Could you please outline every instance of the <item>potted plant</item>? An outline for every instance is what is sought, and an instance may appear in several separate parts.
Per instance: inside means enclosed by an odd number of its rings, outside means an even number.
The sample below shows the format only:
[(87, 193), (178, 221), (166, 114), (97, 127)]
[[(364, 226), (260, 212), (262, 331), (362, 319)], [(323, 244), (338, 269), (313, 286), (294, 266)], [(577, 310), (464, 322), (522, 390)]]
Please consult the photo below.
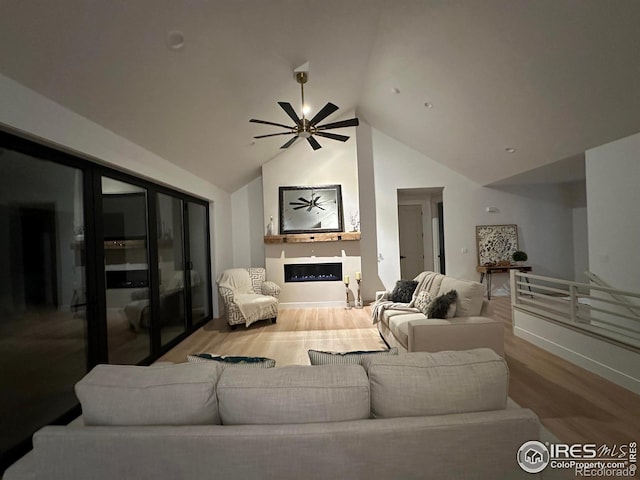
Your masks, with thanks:
[(528, 260), (528, 255), (523, 251), (517, 250), (512, 254), (512, 258), (514, 262), (518, 265), (521, 265)]

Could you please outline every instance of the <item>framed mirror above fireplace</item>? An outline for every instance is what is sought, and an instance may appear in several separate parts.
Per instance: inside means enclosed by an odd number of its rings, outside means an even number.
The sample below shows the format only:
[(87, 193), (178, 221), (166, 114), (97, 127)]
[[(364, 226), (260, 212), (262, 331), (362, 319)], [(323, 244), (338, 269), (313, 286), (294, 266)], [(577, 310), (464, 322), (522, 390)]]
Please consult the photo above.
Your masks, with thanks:
[(322, 185), (320, 186), (283, 186), (279, 187), (280, 234), (344, 232), (341, 185)]

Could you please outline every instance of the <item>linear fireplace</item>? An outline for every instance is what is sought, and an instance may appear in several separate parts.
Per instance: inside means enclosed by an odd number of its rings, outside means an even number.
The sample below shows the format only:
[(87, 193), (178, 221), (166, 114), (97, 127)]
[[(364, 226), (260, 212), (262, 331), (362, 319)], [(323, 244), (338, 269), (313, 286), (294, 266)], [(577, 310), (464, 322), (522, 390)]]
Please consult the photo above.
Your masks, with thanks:
[(284, 282), (313, 282), (336, 281), (342, 281), (342, 263), (306, 263), (302, 264), (284, 264)]

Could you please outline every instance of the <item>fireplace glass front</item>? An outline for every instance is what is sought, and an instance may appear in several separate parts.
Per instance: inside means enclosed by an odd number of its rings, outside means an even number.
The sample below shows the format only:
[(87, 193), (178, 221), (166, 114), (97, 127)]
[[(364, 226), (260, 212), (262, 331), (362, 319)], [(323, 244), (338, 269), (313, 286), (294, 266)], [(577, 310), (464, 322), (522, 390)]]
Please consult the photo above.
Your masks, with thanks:
[(342, 281), (342, 263), (310, 263), (308, 264), (284, 264), (284, 278), (285, 282), (311, 282), (334, 281)]

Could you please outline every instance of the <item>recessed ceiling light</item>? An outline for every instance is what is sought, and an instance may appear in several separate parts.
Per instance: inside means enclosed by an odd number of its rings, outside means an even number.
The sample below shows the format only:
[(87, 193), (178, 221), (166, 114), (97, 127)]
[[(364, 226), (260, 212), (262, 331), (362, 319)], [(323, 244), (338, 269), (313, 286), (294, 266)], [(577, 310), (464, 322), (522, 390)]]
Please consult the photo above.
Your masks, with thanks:
[(184, 46), (184, 34), (180, 31), (175, 30), (169, 32), (167, 36), (167, 45), (170, 49), (175, 50), (181, 50)]
[(302, 107), (302, 111), (304, 115), (308, 115), (311, 111), (311, 107), (307, 104), (304, 104)]
[(401, 93), (400, 92), (400, 89), (396, 87), (395, 86), (392, 90), (392, 93), (397, 94)]
[(434, 105), (430, 102), (427, 101), (423, 103), (424, 107), (430, 109), (434, 107)]
[(513, 153), (517, 150), (515, 148), (511, 147), (505, 147), (505, 151), (508, 153)]

